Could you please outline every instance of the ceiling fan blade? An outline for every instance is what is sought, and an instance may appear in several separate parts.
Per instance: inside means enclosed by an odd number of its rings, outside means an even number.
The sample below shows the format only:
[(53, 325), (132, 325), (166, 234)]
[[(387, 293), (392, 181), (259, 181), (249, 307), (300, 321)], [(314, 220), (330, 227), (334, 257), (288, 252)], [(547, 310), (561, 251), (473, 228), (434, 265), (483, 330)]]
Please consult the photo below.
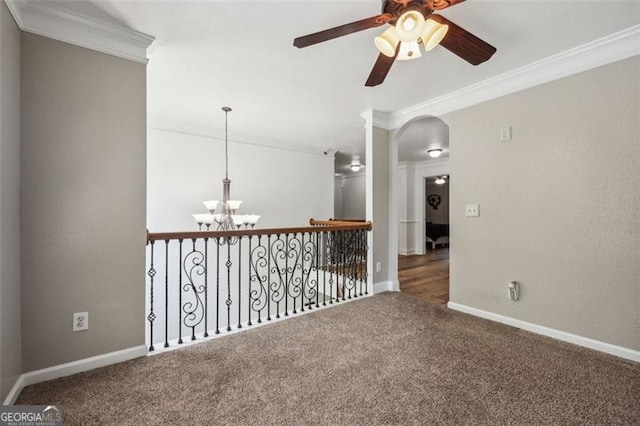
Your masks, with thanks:
[(490, 59), (497, 49), (449, 20), (439, 15), (434, 14), (428, 18), (449, 26), (448, 32), (440, 44), (440, 45), (473, 65), (478, 65)]
[(379, 85), (383, 83), (393, 64), (399, 52), (400, 48), (400, 42), (396, 49), (395, 55), (393, 57), (389, 57), (381, 53), (378, 58), (371, 72), (365, 85), (367, 87), (373, 87)]
[(301, 48), (316, 44), (360, 31), (380, 26), (389, 22), (393, 17), (389, 14), (386, 13), (372, 17), (315, 33), (296, 38), (293, 43), (295, 47)]
[(456, 4), (464, 2), (466, 0), (426, 0), (426, 5), (429, 9), (434, 10), (440, 10), (456, 5)]

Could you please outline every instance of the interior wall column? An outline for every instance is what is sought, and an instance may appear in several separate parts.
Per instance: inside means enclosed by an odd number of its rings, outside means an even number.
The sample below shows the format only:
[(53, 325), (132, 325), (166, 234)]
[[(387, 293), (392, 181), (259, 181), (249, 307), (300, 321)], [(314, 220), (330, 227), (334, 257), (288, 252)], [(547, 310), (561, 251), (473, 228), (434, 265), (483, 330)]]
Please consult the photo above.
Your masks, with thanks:
[(370, 110), (362, 114), (365, 120), (366, 150), (366, 219), (373, 222), (373, 230), (369, 238), (369, 260), (368, 264), (370, 281), (373, 286), (373, 292), (386, 291), (399, 291), (399, 285), (397, 275), (398, 232), (397, 226), (398, 219), (396, 195), (394, 190), (396, 183), (397, 153), (397, 146), (392, 143), (392, 135), (390, 131), (377, 125), (380, 120), (381, 112)]

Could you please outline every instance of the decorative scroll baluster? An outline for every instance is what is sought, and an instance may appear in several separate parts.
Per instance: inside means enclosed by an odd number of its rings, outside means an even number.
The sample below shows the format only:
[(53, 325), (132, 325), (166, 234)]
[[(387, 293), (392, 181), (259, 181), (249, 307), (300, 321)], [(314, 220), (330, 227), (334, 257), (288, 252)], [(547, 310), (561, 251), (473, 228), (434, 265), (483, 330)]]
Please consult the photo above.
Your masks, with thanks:
[(150, 278), (150, 312), (147, 317), (149, 323), (150, 331), (150, 342), (149, 351), (154, 351), (153, 338), (153, 324), (156, 318), (154, 311), (154, 278), (156, 274), (156, 270), (154, 268), (154, 241), (149, 242), (151, 246), (150, 253), (150, 268), (147, 273)]
[(185, 326), (191, 329), (191, 341), (196, 340), (195, 331), (196, 327), (202, 323), (205, 315), (204, 303), (200, 296), (205, 292), (205, 285), (197, 285), (197, 276), (206, 276), (206, 270), (204, 266), (204, 254), (200, 251), (196, 250), (196, 238), (192, 240), (192, 251), (185, 256), (183, 266), (185, 275), (188, 281), (182, 289), (189, 295), (192, 290), (193, 294), (192, 300), (187, 301), (181, 308), (185, 315), (183, 322)]

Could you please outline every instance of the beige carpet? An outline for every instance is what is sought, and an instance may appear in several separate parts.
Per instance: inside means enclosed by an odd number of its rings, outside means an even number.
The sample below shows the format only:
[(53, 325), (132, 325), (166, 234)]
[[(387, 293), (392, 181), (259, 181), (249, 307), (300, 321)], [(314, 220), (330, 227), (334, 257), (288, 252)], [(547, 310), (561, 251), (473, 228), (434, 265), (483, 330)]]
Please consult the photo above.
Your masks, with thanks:
[(180, 350), (135, 360), (25, 388), (18, 400), (20, 404), (63, 404), (67, 425), (223, 424), (527, 424), (640, 424), (640, 365), (462, 314), (397, 293), (386, 293)]

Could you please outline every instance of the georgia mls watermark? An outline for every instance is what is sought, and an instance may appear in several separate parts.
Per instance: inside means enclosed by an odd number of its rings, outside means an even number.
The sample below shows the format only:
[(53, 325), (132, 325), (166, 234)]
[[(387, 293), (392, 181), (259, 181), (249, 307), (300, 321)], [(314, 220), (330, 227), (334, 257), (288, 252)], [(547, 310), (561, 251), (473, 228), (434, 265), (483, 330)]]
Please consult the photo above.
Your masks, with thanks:
[(61, 406), (47, 405), (16, 405), (14, 406), (4, 406), (0, 407), (0, 426), (59, 426), (63, 425), (63, 411)]

